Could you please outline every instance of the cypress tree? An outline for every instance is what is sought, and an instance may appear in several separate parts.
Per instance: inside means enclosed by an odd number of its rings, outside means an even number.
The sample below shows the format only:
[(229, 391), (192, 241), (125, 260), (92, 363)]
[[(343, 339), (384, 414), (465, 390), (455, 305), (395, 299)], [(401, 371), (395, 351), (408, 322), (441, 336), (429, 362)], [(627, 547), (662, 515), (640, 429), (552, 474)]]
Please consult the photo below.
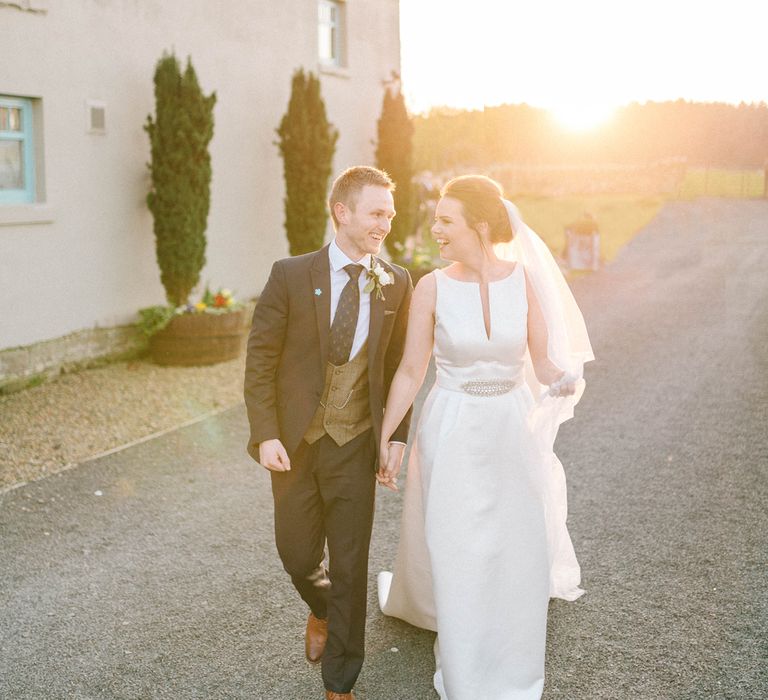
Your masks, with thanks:
[(332, 161), (339, 133), (328, 120), (320, 91), (320, 82), (313, 73), (298, 69), (293, 76), (289, 105), (277, 131), (279, 138), (277, 144), (283, 159), (286, 190), (284, 201), (285, 215), (285, 226), (291, 256), (317, 250), (323, 244), (327, 222), (326, 202), (328, 181), (332, 170)]
[(154, 77), (156, 117), (148, 116), (145, 126), (151, 145), (151, 190), (147, 197), (147, 204), (153, 216), (157, 259), (168, 302), (174, 306), (186, 305), (190, 293), (199, 281), (200, 272), (205, 263), (205, 232), (210, 204), (211, 163), (208, 146), (213, 134), (213, 109), (216, 99), (215, 92), (206, 97), (202, 92), (190, 58), (182, 75), (176, 56), (164, 54), (157, 64)]
[(396, 184), (394, 195), (395, 210), (397, 214), (392, 223), (392, 230), (384, 241), (392, 258), (397, 261), (401, 258), (403, 245), (408, 237), (414, 233), (417, 203), (413, 183), (413, 140), (414, 127), (407, 111), (404, 98), (399, 88), (393, 93), (388, 86), (383, 98), (381, 115), (378, 121), (378, 140), (376, 152), (376, 162), (378, 167), (387, 172)]

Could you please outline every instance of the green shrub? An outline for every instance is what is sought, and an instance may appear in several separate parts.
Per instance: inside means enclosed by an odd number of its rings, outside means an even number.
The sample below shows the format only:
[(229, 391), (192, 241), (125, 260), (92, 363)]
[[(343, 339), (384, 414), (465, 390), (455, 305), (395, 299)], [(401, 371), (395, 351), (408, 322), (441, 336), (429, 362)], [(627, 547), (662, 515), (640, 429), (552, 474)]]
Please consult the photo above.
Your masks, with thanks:
[(153, 216), (157, 259), (168, 302), (175, 307), (185, 304), (198, 281), (205, 262), (205, 232), (210, 203), (211, 164), (208, 146), (213, 134), (213, 109), (216, 99), (215, 93), (204, 96), (189, 58), (183, 75), (175, 55), (164, 54), (157, 64), (154, 77), (156, 118), (149, 115), (145, 125), (151, 144), (151, 190), (147, 197), (147, 203)]
[(387, 172), (396, 184), (394, 199), (396, 216), (393, 220), (391, 232), (384, 241), (393, 260), (400, 261), (405, 240), (415, 232), (417, 203), (413, 183), (413, 147), (412, 143), (414, 128), (407, 111), (403, 95), (399, 89), (395, 92), (387, 88), (383, 98), (381, 115), (378, 121), (378, 139), (376, 153), (376, 162), (378, 167)]
[(320, 93), (319, 79), (311, 72), (305, 74), (301, 69), (294, 72), (289, 106), (277, 130), (279, 138), (277, 144), (283, 160), (286, 191), (284, 202), (285, 214), (285, 228), (291, 256), (316, 250), (323, 245), (327, 223), (327, 211), (326, 204), (328, 180), (331, 174), (333, 157), (339, 133), (327, 119), (325, 106)]

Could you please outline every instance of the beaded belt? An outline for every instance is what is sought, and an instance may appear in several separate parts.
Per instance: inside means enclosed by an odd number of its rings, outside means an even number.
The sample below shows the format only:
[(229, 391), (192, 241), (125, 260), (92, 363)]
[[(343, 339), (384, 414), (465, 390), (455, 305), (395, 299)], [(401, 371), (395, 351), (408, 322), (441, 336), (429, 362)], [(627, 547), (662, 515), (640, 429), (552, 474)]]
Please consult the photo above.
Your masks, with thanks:
[(461, 390), (466, 393), (475, 396), (496, 396), (508, 393), (517, 387), (519, 383), (512, 380), (479, 380), (465, 382), (460, 385)]

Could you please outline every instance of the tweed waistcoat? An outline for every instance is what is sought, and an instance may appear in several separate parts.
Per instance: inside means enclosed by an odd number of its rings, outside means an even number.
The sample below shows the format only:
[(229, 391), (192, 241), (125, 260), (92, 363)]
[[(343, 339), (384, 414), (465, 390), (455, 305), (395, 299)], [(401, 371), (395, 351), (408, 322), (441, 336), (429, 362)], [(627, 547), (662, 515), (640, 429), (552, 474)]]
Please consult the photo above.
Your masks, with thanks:
[(368, 371), (368, 351), (367, 342), (356, 356), (342, 366), (336, 366), (331, 363), (327, 363), (324, 389), (320, 404), (304, 437), (305, 441), (311, 444), (327, 433), (340, 447), (372, 427), (369, 400)]

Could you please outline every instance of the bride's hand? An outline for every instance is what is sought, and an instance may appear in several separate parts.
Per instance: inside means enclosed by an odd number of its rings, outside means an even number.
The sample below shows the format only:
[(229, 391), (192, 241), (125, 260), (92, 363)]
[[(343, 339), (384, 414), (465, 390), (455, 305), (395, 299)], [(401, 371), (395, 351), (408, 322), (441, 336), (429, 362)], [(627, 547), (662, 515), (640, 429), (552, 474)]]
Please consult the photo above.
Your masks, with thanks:
[(382, 444), (379, 460), (379, 468), (376, 475), (376, 479), (381, 485), (394, 491), (398, 491), (397, 482), (397, 477), (399, 473), (403, 457), (405, 445), (395, 442), (393, 443)]
[(569, 373), (564, 372), (556, 381), (549, 385), (549, 395), (556, 398), (561, 397), (571, 396), (575, 394), (578, 377)]

